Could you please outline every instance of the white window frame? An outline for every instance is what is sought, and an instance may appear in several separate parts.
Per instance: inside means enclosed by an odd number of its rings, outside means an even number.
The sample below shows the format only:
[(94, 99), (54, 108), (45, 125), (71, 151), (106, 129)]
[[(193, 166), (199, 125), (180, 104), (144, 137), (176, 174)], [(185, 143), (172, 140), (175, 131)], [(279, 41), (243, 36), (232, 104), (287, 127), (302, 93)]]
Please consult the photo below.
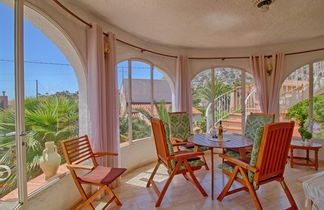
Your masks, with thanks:
[[(128, 59), (126, 60), (128, 63), (128, 90), (127, 106), (128, 122), (128, 141), (126, 141), (130, 144), (132, 144), (132, 142), (137, 140), (139, 139), (133, 139), (132, 130), (133, 132), (132, 119), (132, 78), (132, 70), (133, 72), (132, 65), (132, 61), (136, 61), (139, 62), (144, 63), (150, 66), (150, 107), (153, 114), (154, 106), (154, 70), (156, 66), (153, 64), (149, 62), (133, 59)], [(144, 137), (147, 138), (151, 138), (149, 137)]]

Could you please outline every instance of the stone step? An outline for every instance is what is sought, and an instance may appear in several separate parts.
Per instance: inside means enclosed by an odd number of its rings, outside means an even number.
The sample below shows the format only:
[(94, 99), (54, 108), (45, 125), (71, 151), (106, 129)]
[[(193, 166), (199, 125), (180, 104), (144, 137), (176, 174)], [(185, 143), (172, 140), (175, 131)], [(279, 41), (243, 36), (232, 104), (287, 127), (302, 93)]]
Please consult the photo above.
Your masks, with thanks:
[(225, 133), (232, 133), (241, 134), (242, 133), (241, 128), (242, 127), (232, 126), (224, 126)]
[(259, 112), (262, 110), (259, 108), (246, 108), (246, 113), (253, 112)]
[(226, 119), (222, 120), (222, 124), (223, 126), (232, 127), (240, 127), (242, 123), (241, 119), (233, 119), (229, 118), (231, 119)]
[(229, 114), (229, 119), (236, 120), (241, 120), (242, 118), (242, 114), (240, 113), (231, 113), (233, 114)]

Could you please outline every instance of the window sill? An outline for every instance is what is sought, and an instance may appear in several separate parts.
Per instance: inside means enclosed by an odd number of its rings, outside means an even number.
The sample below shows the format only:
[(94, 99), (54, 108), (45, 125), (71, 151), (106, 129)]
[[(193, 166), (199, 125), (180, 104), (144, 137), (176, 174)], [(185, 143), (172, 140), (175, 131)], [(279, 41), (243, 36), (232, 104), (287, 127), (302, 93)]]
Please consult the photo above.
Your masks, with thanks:
[[(54, 176), (48, 180), (45, 180), (45, 176), (43, 173), (40, 175), (32, 179), (27, 182), (27, 186), (28, 200), (40, 193), (44, 190), (50, 187), (61, 180), (62, 179), (69, 175), (70, 173), (66, 167), (66, 164), (64, 164), (59, 166), (58, 173)], [(12, 191), (0, 199), (0, 202), (13, 202), (18, 201), (17, 194), (18, 196), (18, 190), (16, 187), (16, 189)]]
[(120, 144), (120, 148), (126, 147), (131, 145), (131, 144), (140, 142), (148, 140), (152, 138), (153, 137), (145, 137), (147, 138), (135, 139), (137, 140), (132, 140), (132, 142), (126, 141), (128, 142), (124, 142)]

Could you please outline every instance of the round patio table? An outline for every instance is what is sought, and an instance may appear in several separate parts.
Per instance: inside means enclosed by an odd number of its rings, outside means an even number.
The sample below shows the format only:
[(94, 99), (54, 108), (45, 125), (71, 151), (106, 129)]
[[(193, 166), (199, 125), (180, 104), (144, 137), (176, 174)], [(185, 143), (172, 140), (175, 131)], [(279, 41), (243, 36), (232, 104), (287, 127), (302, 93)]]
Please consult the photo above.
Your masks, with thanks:
[(229, 149), (234, 148), (239, 149), (240, 154), (242, 158), (245, 158), (246, 150), (245, 152), (245, 147), (249, 147), (249, 146), (253, 145), (253, 142), (249, 139), (243, 136), (234, 134), (224, 134), (224, 136), (223, 140), (220, 140), (212, 138), (210, 134), (194, 134), (188, 138), (188, 141), (190, 141), (196, 145), (198, 146), (202, 146), (207, 147), (210, 149), (211, 153), (211, 165), (212, 163), (211, 171), (212, 175), (211, 176), (211, 181), (212, 201), (214, 198), (214, 148)]

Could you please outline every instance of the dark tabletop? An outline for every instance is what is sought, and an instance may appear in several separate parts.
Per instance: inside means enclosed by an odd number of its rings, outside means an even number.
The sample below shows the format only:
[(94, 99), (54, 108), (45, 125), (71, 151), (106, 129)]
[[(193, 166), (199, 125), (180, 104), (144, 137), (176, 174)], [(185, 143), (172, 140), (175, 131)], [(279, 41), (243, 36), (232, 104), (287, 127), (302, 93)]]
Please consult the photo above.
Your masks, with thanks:
[(238, 148), (247, 147), (253, 145), (253, 142), (249, 139), (243, 136), (234, 134), (224, 134), (224, 141), (212, 141), (208, 139), (212, 139), (211, 138), (210, 134), (195, 134), (188, 138), (188, 141), (190, 141), (194, 143), (195, 145), (208, 147), (219, 148)]

